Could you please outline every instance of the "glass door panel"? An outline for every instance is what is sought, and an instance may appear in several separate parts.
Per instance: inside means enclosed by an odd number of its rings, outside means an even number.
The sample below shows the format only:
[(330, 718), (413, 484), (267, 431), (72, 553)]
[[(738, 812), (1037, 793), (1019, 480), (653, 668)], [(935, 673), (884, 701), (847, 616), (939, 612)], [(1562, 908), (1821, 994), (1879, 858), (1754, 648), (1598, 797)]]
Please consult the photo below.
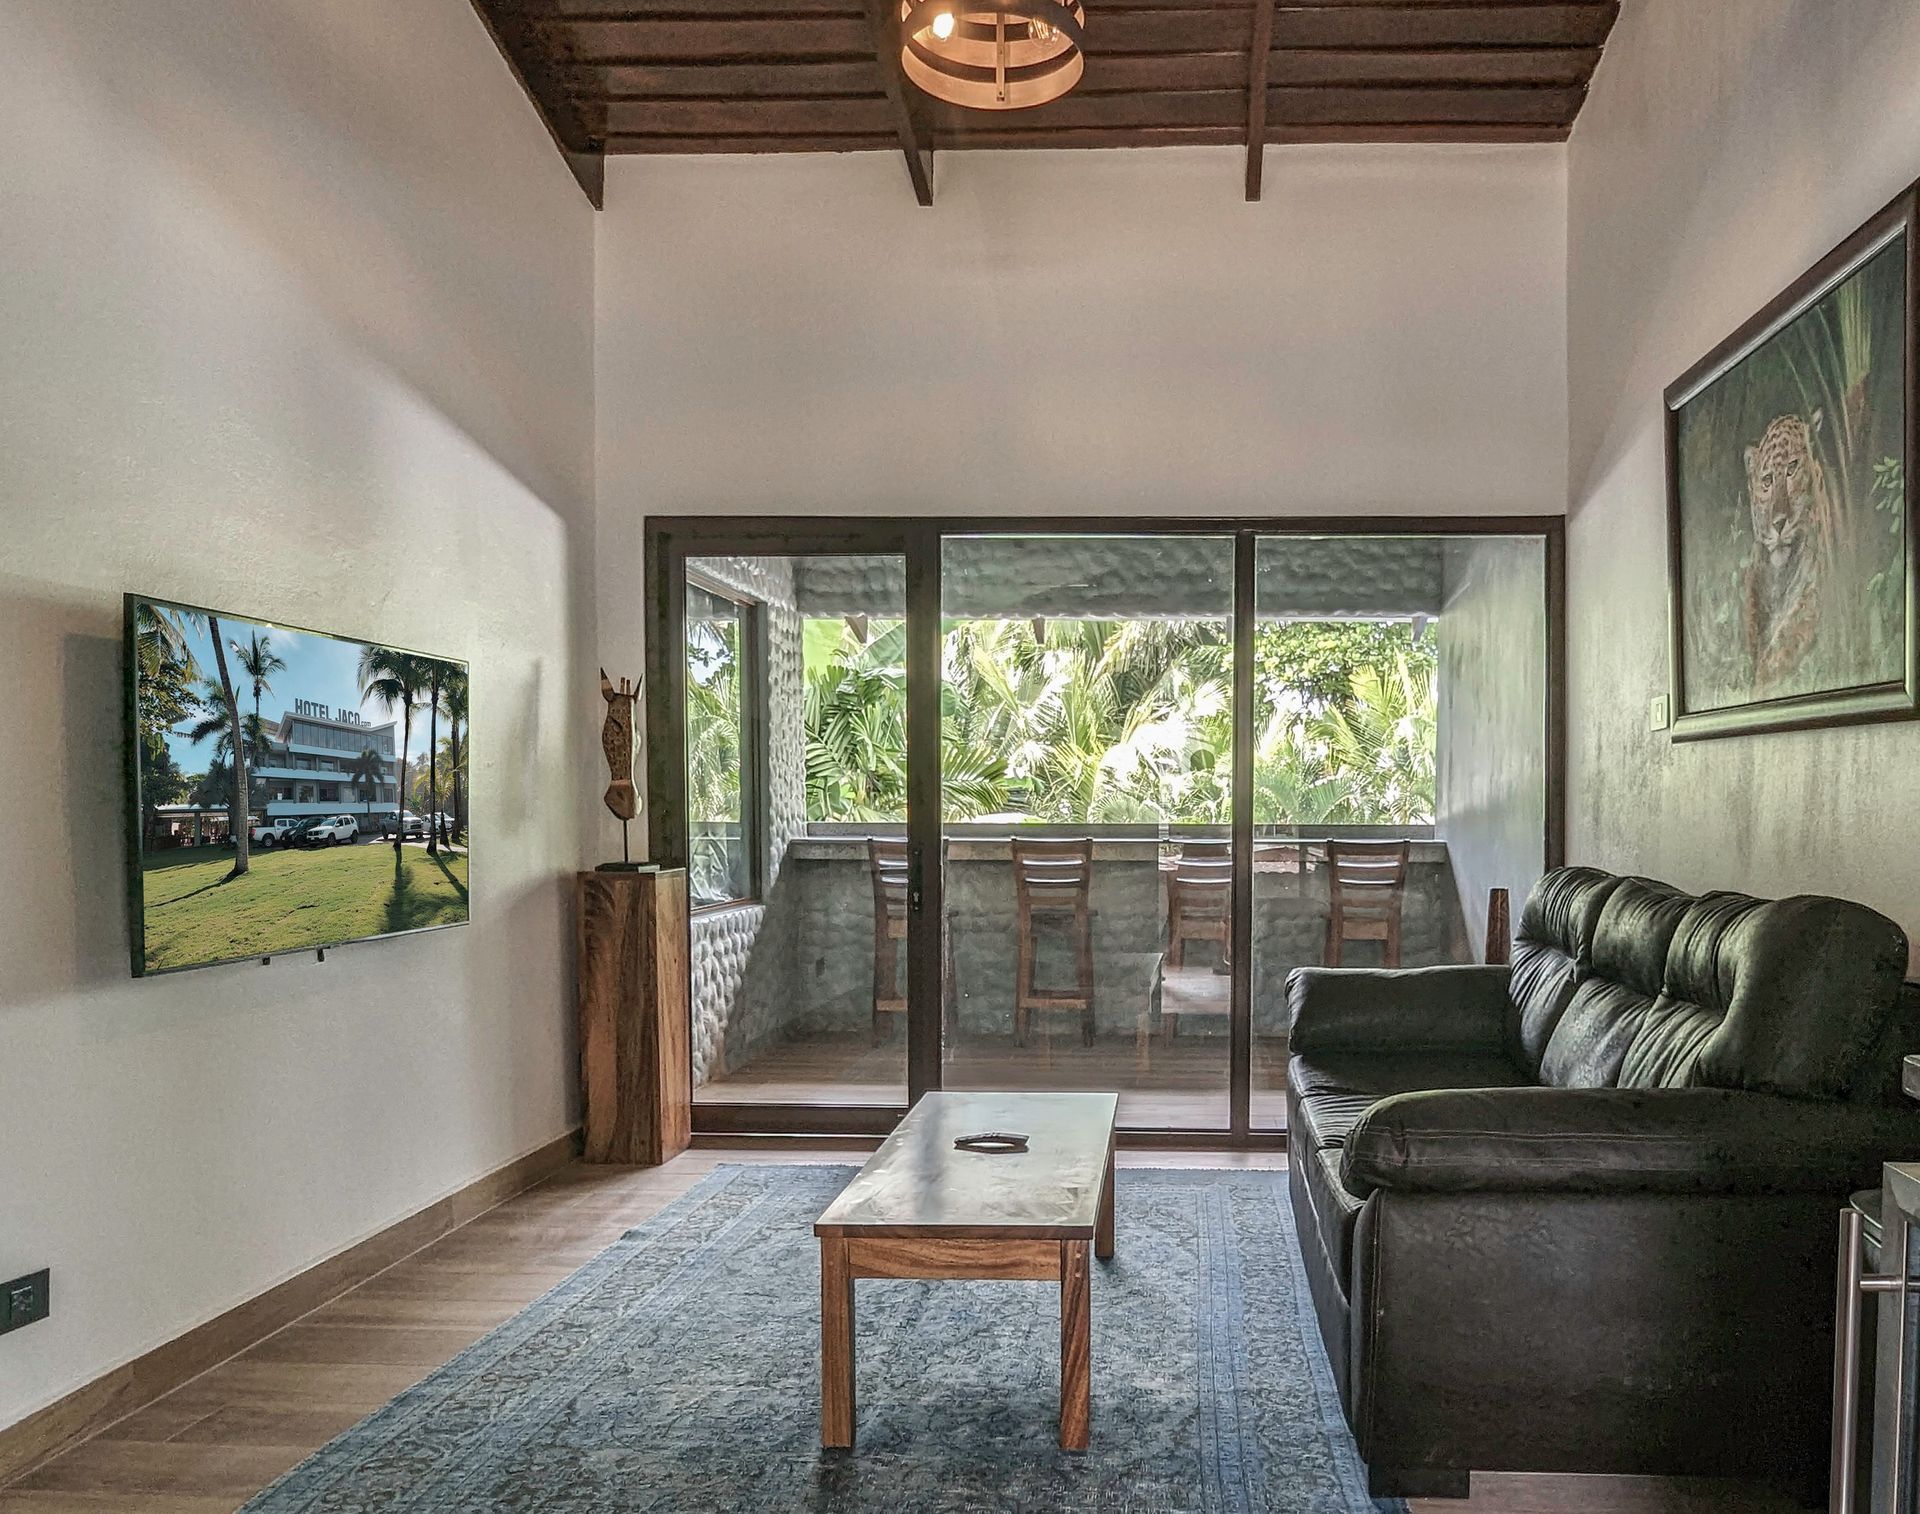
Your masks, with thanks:
[(942, 1082), (948, 1088), (1118, 1091), (1121, 1123), (1134, 1128), (1225, 1129), (1229, 1123), (1233, 539), (1229, 536), (1056, 535), (946, 537), (941, 559), (941, 830), (946, 951)]
[(688, 557), (684, 585), (685, 721), (694, 1084), (698, 1104), (904, 1105), (906, 1097), (906, 705), (905, 566), (901, 554), (804, 554)]
[(1256, 1130), (1284, 1126), (1288, 1019), (1285, 985), (1291, 969), (1302, 965), (1417, 966), (1484, 960), (1488, 890), (1504, 886), (1517, 906), (1544, 866), (1547, 757), (1546, 547), (1542, 537), (1267, 536), (1255, 542), (1253, 779), (1254, 811), (1251, 1124)]

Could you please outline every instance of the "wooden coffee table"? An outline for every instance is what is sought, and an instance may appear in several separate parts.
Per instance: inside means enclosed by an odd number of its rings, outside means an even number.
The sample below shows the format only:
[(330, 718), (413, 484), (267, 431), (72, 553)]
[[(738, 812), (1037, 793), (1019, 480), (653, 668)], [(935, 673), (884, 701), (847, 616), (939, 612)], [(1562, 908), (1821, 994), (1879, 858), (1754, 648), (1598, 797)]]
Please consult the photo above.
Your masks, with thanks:
[[(821, 1244), (822, 1446), (851, 1448), (854, 1436), (854, 1281), (859, 1278), (1059, 1281), (1061, 1303), (1060, 1444), (1066, 1450), (1086, 1450), (1090, 1426), (1090, 1247), (1103, 1260), (1114, 1253), (1114, 1094), (937, 1092), (926, 1094), (813, 1226)], [(1030, 1138), (1025, 1152), (989, 1154), (954, 1149), (956, 1138), (991, 1131), (1023, 1133)]]

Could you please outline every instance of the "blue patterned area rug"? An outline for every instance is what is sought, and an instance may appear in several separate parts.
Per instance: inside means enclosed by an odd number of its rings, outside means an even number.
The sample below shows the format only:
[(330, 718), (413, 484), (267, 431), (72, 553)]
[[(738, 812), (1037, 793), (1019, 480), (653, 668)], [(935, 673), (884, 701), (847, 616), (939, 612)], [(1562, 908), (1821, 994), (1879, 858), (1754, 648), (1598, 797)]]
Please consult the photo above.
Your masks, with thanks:
[(825, 1453), (818, 1446), (818, 1249), (810, 1224), (854, 1171), (840, 1166), (727, 1165), (533, 1305), (316, 1454), (245, 1506), (249, 1514), (681, 1511), (927, 1512), (1110, 1511), (1114, 1514), (1347, 1514), (1404, 1507), (1370, 1499), (1311, 1316), (1281, 1173), (1121, 1169), (1117, 1177), (1118, 1256), (1093, 1268), (1092, 1448), (1079, 1456), (1057, 1448), (1058, 1290), (1052, 1284), (860, 1281), (857, 1286), (857, 1450)]

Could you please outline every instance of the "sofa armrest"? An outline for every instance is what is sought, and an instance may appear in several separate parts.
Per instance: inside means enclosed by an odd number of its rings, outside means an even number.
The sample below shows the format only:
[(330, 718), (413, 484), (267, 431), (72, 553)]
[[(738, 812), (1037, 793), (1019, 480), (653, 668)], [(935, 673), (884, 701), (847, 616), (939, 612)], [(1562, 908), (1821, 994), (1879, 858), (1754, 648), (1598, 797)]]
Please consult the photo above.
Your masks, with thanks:
[(1289, 1049), (1294, 1053), (1505, 1052), (1509, 1008), (1508, 967), (1465, 965), (1407, 969), (1297, 968), (1286, 979), (1290, 1018)]
[(1397, 1094), (1373, 1105), (1350, 1134), (1343, 1153), (1342, 1184), (1358, 1198), (1379, 1190), (1433, 1192), (1697, 1193), (1834, 1193), (1877, 1184), (1881, 1162), (1920, 1156), (1920, 1111), (1703, 1088), (1649, 1090), (1524, 1087)]

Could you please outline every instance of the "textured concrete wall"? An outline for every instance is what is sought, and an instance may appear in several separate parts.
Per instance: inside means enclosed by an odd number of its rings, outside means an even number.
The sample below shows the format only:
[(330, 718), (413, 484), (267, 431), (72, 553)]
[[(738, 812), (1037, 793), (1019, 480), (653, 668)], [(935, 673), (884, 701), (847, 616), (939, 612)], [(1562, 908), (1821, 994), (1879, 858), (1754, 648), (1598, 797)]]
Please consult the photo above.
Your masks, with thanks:
[[(1218, 536), (1095, 538), (1051, 536), (1012, 539), (960, 538), (946, 544), (942, 564), (942, 608), (950, 616), (1146, 618), (1225, 617), (1232, 607), (1232, 540)], [(1261, 615), (1354, 616), (1436, 614), (1444, 596), (1441, 538), (1303, 537), (1272, 540), (1259, 555), (1256, 600)], [(904, 565), (898, 557), (840, 557), (799, 560), (795, 572), (800, 610), (810, 616), (868, 613), (904, 605)]]
[(1509, 888), (1514, 918), (1544, 863), (1546, 639), (1543, 541), (1524, 538), (1484, 538), (1450, 543), (1445, 553), (1447, 599), (1437, 626), (1438, 647), (1436, 773), (1436, 831), (1447, 841), (1465, 923), (1476, 957), (1484, 955), (1487, 893), (1493, 887)]
[[(792, 971), (745, 987), (733, 1017), (759, 1029), (751, 1051), (728, 1038), (726, 1067), (738, 1068), (770, 1039), (799, 1040), (857, 1030), (870, 1024), (873, 993), (873, 906), (863, 841), (828, 842), (815, 838), (790, 859), (769, 914), (791, 916)], [(1154, 957), (1165, 945), (1166, 905), (1155, 842), (1102, 842), (1096, 848), (1093, 939), (1097, 1030), (1103, 1035), (1132, 1035), (1153, 1007)], [(1010, 1034), (1016, 962), (1017, 920), (1012, 874), (1003, 846), (957, 842), (948, 864), (947, 887), (958, 1026), (962, 1034)], [(1324, 869), (1312, 867), (1305, 875), (1259, 873), (1255, 891), (1255, 1027), (1261, 1034), (1285, 1033), (1284, 979), (1292, 967), (1322, 962), (1328, 906)], [(1403, 962), (1410, 967), (1464, 959), (1456, 892), (1442, 847), (1417, 845), (1403, 920)], [(1062, 934), (1043, 930), (1039, 938), (1039, 979), (1043, 986), (1072, 984), (1075, 962)], [(1207, 943), (1193, 941), (1186, 950), (1189, 966), (1209, 962)], [(1377, 947), (1354, 946), (1349, 962), (1378, 961)], [(1225, 1022), (1193, 1021), (1195, 1033), (1225, 1032)], [(1060, 1017), (1054, 1028), (1071, 1027), (1072, 1017)]]
[(1903, 0), (1691, 0), (1624, 6), (1570, 144), (1569, 844), (1573, 861), (1664, 877), (1687, 889), (1736, 888), (1767, 894), (1818, 892), (1853, 897), (1884, 911), (1920, 938), (1920, 858), (1911, 817), (1920, 723), (1674, 741), (1648, 727), (1648, 697), (1668, 691), (1663, 388), (1914, 179), (1920, 160), (1920, 5)]
[(805, 745), (801, 619), (796, 607), (793, 560), (785, 557), (696, 558), (688, 565), (722, 587), (759, 602), (763, 608), (762, 667), (766, 685), (765, 739), (766, 811), (762, 841), (765, 896), (761, 903), (699, 912), (691, 923), (693, 1050), (696, 1084), (725, 1069), (739, 1066), (783, 1033), (781, 984), (791, 977), (795, 912), (784, 903), (791, 890), (783, 876), (790, 842), (805, 831)]

